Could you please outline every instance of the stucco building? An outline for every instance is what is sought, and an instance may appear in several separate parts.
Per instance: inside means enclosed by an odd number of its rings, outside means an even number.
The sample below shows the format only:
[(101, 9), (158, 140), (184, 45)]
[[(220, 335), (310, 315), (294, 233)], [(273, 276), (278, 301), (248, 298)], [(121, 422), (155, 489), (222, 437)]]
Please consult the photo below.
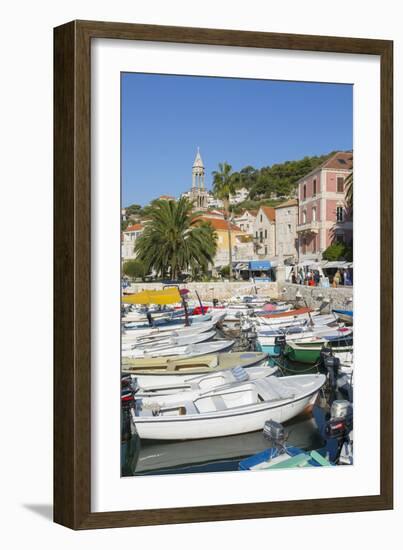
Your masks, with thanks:
[(275, 230), (275, 210), (273, 207), (265, 206), (261, 206), (257, 213), (253, 227), (253, 233), (255, 245), (255, 250), (258, 258), (272, 258), (276, 255)]
[(134, 259), (136, 256), (134, 252), (134, 248), (136, 241), (143, 231), (145, 227), (141, 224), (134, 224), (129, 226), (123, 231), (122, 238), (122, 245), (121, 249), (122, 259), (125, 260)]
[[(229, 247), (228, 224), (227, 220), (213, 215), (205, 214), (198, 218), (199, 220), (210, 223), (217, 235), (217, 248), (216, 255), (214, 259), (214, 267), (218, 269), (229, 264)], [(230, 223), (232, 258), (233, 262), (249, 260), (253, 258), (253, 246), (252, 237), (243, 231), (234, 223)]]
[(316, 258), (320, 259), (323, 252), (332, 242), (342, 241), (348, 244), (352, 242), (353, 229), (352, 220), (345, 202), (345, 180), (351, 174), (353, 166), (353, 152), (338, 152), (317, 168), (298, 181), (299, 217), (297, 229), (299, 254), (300, 259), (309, 258)]
[(256, 219), (257, 211), (247, 210), (238, 215), (234, 216), (233, 220), (236, 225), (242, 230), (249, 234), (253, 234), (254, 224)]
[(275, 207), (275, 230), (276, 252), (276, 256), (284, 259), (289, 258), (297, 258), (298, 252), (297, 230), (298, 222), (298, 199), (291, 199)]
[(248, 189), (244, 188), (240, 188), (235, 191), (235, 194), (229, 196), (229, 200), (230, 204), (238, 204), (248, 199), (249, 193)]

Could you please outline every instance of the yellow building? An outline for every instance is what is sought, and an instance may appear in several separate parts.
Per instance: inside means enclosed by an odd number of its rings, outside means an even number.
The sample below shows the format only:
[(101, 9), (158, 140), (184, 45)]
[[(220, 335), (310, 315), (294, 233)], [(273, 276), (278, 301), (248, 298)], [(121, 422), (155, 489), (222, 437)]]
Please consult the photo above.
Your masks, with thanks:
[[(229, 246), (228, 223), (226, 219), (205, 215), (201, 215), (198, 220), (210, 223), (217, 235), (217, 250), (214, 262), (214, 267), (219, 268), (229, 264)], [(243, 231), (236, 225), (232, 223), (230, 225), (231, 232), (232, 258), (233, 263), (241, 261), (249, 260), (253, 258), (253, 241), (252, 236)]]

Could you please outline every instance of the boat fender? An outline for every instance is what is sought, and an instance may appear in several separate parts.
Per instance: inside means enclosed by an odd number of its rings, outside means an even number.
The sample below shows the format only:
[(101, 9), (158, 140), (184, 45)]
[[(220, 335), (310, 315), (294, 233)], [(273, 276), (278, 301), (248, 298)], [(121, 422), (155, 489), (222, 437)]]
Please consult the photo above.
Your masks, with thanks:
[(249, 375), (245, 369), (241, 366), (238, 366), (232, 369), (232, 373), (237, 382), (243, 382), (249, 380)]

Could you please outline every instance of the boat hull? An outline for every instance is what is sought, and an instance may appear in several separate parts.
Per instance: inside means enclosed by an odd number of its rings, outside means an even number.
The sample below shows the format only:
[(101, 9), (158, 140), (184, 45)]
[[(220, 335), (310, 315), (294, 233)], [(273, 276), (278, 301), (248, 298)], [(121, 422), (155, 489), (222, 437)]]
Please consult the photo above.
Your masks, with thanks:
[(336, 341), (334, 345), (330, 342), (323, 341), (319, 343), (287, 343), (285, 347), (284, 354), (289, 360), (301, 363), (311, 364), (316, 363), (320, 360), (320, 355), (324, 346), (330, 347), (335, 355), (340, 358), (341, 362), (346, 361), (350, 358), (352, 358), (352, 352), (353, 348), (350, 346), (339, 346), (340, 342)]
[(263, 429), (265, 422), (269, 420), (273, 420), (280, 423), (289, 420), (301, 413), (309, 404), (315, 400), (318, 392), (315, 393), (299, 400), (291, 403), (248, 413), (241, 415), (235, 413), (233, 418), (229, 421), (228, 417), (212, 418), (200, 418), (181, 420), (177, 421), (173, 420), (162, 419), (158, 421), (151, 422), (135, 419), (136, 430), (141, 439), (147, 439), (170, 440), (181, 439), (202, 439), (227, 436), (251, 432)]
[(232, 352), (226, 353), (214, 354), (191, 358), (178, 358), (173, 357), (169, 358), (160, 357), (152, 358), (142, 358), (130, 360), (130, 364), (122, 364), (122, 373), (135, 375), (139, 380), (139, 385), (143, 385), (147, 379), (151, 379), (151, 383), (160, 383), (159, 380), (163, 381), (169, 379), (170, 384), (177, 380), (183, 382), (183, 376), (200, 375), (218, 372), (240, 366), (247, 368), (261, 363), (267, 359), (267, 354), (256, 352)]

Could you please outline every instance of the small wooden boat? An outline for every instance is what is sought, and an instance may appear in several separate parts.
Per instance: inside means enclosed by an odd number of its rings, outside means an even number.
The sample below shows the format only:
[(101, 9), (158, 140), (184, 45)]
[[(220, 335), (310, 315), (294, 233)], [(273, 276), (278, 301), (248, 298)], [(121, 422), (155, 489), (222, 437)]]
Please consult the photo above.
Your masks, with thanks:
[(151, 314), (153, 320), (162, 319), (171, 319), (177, 317), (184, 317), (185, 313), (184, 309), (171, 310), (165, 309), (157, 310), (159, 309), (153, 310), (149, 307), (147, 311), (139, 311), (129, 312), (123, 317), (123, 321), (127, 323), (132, 322), (139, 322), (144, 324), (148, 324), (147, 313)]
[(188, 335), (211, 331), (215, 328), (215, 323), (211, 321), (209, 322), (201, 323), (189, 326), (165, 327), (148, 328), (143, 330), (128, 331), (122, 333), (122, 343), (133, 343), (137, 341), (157, 341), (159, 338), (169, 336), (176, 337), (182, 335)]
[[(122, 372), (128, 374), (133, 374), (138, 377), (146, 377), (150, 376), (154, 377), (153, 383), (160, 384), (159, 377), (163, 380), (167, 377), (171, 379), (171, 383), (180, 382), (183, 375), (197, 375), (215, 372), (230, 369), (239, 366), (246, 368), (260, 363), (266, 360), (269, 355), (259, 352), (233, 352), (229, 353), (225, 353), (206, 355), (190, 358), (165, 357), (149, 358), (122, 358)], [(139, 384), (144, 385), (143, 380)]]
[(260, 316), (267, 319), (275, 319), (287, 317), (294, 317), (302, 315), (312, 314), (314, 310), (308, 307), (303, 308), (295, 309), (290, 309), (286, 311), (276, 313), (272, 313), (262, 314)]
[(196, 334), (174, 337), (162, 337), (158, 340), (154, 342), (136, 342), (131, 350), (122, 350), (122, 356), (131, 356), (129, 355), (140, 356), (149, 353), (155, 353), (174, 348), (178, 348), (209, 341), (216, 335), (216, 330), (200, 333)]
[(272, 329), (279, 329), (297, 326), (308, 326), (306, 325), (314, 326), (337, 325), (337, 320), (333, 314), (319, 314), (315, 312), (311, 317), (306, 316), (302, 316), (291, 318), (274, 319), (270, 320), (257, 318), (252, 320), (257, 324), (257, 332), (263, 332)]
[(222, 339), (207, 342), (186, 344), (169, 347), (158, 348), (158, 346), (151, 346), (150, 348), (140, 349), (135, 346), (130, 349), (122, 350), (122, 357), (145, 357), (147, 358), (158, 357), (177, 356), (181, 358), (187, 357), (187, 358), (210, 354), (221, 353), (227, 351), (235, 344), (235, 340), (230, 340)]
[(281, 349), (279, 349), (278, 338), (283, 337), (288, 344), (291, 341), (296, 341), (300, 342), (305, 341), (311, 341), (316, 338), (323, 339), (327, 341), (344, 341), (345, 344), (350, 344), (349, 340), (352, 336), (352, 330), (342, 327), (335, 328), (324, 325), (325, 326), (313, 326), (291, 327), (287, 329), (275, 329), (265, 332), (260, 332), (258, 336), (258, 343), (263, 352), (265, 351), (274, 355), (280, 353)]
[(353, 310), (333, 309), (332, 310), (336, 317), (345, 323), (351, 325), (353, 324)]
[[(284, 355), (289, 359), (296, 362), (313, 364), (319, 361), (321, 352), (324, 347), (332, 347), (332, 342), (323, 339), (319, 339), (315, 341), (287, 341), (284, 351)], [(334, 348), (339, 352), (345, 354), (352, 352), (352, 346), (339, 346)]]
[[(267, 326), (271, 327), (284, 326), (295, 326), (304, 324), (309, 323), (315, 323), (316, 318), (324, 317), (318, 310), (314, 310), (311, 312), (306, 312), (307, 308), (303, 308), (304, 312), (299, 314), (290, 316), (281, 314), (273, 315), (269, 317), (264, 315), (260, 315), (256, 317), (258, 324), (263, 327)], [(329, 314), (329, 316), (326, 316), (327, 322), (335, 322), (336, 320), (335, 316)], [(291, 310), (294, 311), (301, 311), (299, 310)]]
[[(168, 315), (167, 317), (161, 317), (157, 319), (153, 319), (151, 326), (156, 327), (160, 327), (173, 326), (180, 325), (185, 323), (185, 318), (182, 316), (176, 317), (172, 315)], [(146, 321), (142, 320), (143, 321), (138, 321), (128, 322), (124, 324), (124, 329), (127, 331), (131, 331), (140, 330), (146, 328), (150, 328), (150, 324)], [(200, 323), (213, 320), (212, 314), (208, 313), (204, 315), (189, 316), (189, 323), (192, 324)]]
[[(127, 338), (126, 334), (122, 334), (122, 349), (132, 349), (138, 343), (157, 343), (162, 338), (173, 338), (183, 336), (190, 336), (212, 331), (216, 327), (211, 323), (203, 323), (198, 326), (179, 328), (175, 330), (151, 332), (150, 331), (139, 334), (130, 335)], [(207, 330), (204, 329), (206, 325)]]
[(319, 374), (278, 378), (273, 376), (258, 380), (235, 383), (224, 389), (217, 388), (202, 394), (193, 400), (178, 400), (175, 395), (165, 396), (162, 403), (152, 403), (150, 407), (144, 407), (141, 399), (135, 401), (135, 407), (131, 410), (132, 420), (141, 439), (199, 439), (224, 436), (255, 431), (263, 428), (266, 421), (272, 419), (278, 422), (284, 422), (298, 415), (309, 405), (313, 404), (321, 387), (325, 384), (326, 376)]

